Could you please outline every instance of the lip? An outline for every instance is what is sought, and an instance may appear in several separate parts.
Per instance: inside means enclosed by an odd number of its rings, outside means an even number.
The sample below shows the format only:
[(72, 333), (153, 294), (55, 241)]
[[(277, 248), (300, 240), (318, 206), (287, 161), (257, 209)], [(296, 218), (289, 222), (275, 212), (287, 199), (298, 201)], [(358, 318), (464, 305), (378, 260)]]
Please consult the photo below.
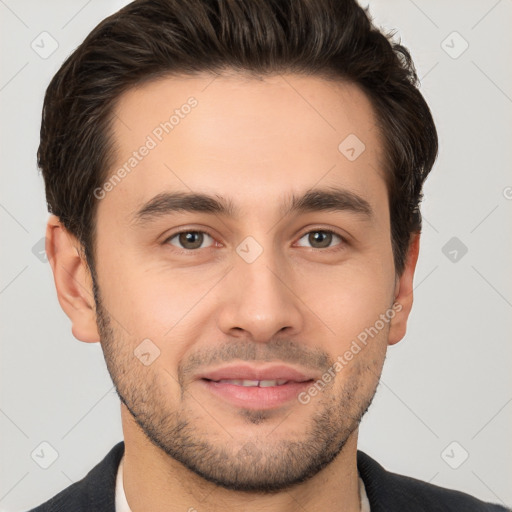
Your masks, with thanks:
[(238, 365), (227, 366), (204, 372), (198, 375), (197, 379), (204, 379), (212, 381), (227, 380), (256, 380), (260, 381), (265, 380), (284, 380), (299, 383), (316, 379), (315, 375), (301, 371), (293, 367), (281, 364), (276, 366), (276, 364), (263, 366), (257, 366), (236, 364)]
[[(283, 364), (277, 365), (255, 366), (238, 364), (208, 371), (198, 375), (197, 382), (212, 395), (236, 407), (253, 410), (274, 409), (284, 405), (297, 398), (301, 391), (305, 390), (317, 378), (313, 375)], [(280, 385), (263, 387), (255, 386), (248, 387), (225, 382), (218, 382), (222, 380), (251, 380), (255, 381), (272, 380), (284, 380), (288, 382)]]
[(293, 381), (281, 385), (266, 387), (248, 387), (222, 382), (211, 381), (202, 379), (198, 381), (209, 393), (234, 406), (240, 408), (253, 410), (274, 409), (283, 406), (292, 401), (297, 401), (298, 395), (310, 386), (312, 381), (297, 382)]

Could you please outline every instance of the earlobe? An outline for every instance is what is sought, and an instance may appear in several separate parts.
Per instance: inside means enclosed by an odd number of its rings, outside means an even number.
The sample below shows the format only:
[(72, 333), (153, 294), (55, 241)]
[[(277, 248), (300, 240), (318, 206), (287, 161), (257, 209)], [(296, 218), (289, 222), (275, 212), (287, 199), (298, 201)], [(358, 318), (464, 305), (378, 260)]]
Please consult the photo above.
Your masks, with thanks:
[(419, 253), (420, 237), (420, 233), (413, 233), (410, 241), (405, 268), (401, 276), (397, 279), (394, 296), (395, 298), (393, 309), (397, 312), (391, 322), (388, 340), (388, 345), (393, 345), (399, 342), (406, 334), (407, 321), (413, 304), (413, 285), (414, 275)]
[(84, 258), (80, 256), (79, 249), (80, 245), (76, 237), (70, 234), (55, 215), (51, 215), (48, 221), (46, 231), (46, 251), (53, 273), (58, 299), (63, 310), (72, 322), (72, 334), (80, 341), (92, 343), (100, 341), (96, 323), (96, 315), (91, 276)]

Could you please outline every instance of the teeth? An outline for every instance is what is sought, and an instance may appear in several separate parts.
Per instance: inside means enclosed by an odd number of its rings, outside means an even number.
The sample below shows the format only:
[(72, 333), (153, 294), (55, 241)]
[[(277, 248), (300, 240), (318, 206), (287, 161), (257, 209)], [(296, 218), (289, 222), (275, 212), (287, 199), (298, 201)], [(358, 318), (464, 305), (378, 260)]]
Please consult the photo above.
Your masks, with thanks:
[(242, 380), (241, 383), (242, 383), (241, 385), (245, 387), (254, 387), (258, 386), (259, 382), (260, 381), (254, 380)]
[(275, 380), (263, 380), (259, 382), (259, 386), (262, 387), (268, 387), (275, 386), (277, 385), (277, 381)]
[(260, 381), (259, 386), (262, 387), (279, 386), (284, 384), (288, 382), (288, 381), (283, 379), (280, 379), (276, 380), (264, 380)]
[(260, 381), (256, 380), (248, 380), (226, 379), (222, 379), (217, 382), (247, 387), (266, 387), (279, 386), (284, 384), (289, 381), (283, 379), (271, 380), (264, 380)]

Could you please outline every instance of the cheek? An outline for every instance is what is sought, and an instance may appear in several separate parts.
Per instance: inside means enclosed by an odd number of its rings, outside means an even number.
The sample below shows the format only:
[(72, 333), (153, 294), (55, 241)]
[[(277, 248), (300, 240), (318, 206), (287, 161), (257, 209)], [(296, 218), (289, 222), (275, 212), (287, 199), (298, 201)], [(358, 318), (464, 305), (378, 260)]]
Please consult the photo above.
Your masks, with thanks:
[(161, 271), (153, 269), (141, 273), (135, 278), (131, 280), (130, 287), (125, 293), (132, 298), (129, 302), (132, 318), (139, 325), (145, 325), (160, 336), (176, 336), (180, 330), (189, 330), (199, 322), (206, 325), (214, 307), (210, 293), (218, 284), (226, 270), (212, 267), (202, 271), (195, 269), (188, 271), (180, 269), (174, 271), (164, 267)]
[(184, 275), (180, 272), (171, 272), (168, 267), (155, 268), (144, 266), (143, 262), (138, 258), (112, 251), (101, 260), (101, 266), (98, 270), (98, 277), (101, 288), (102, 298), (111, 315), (122, 325), (125, 330), (133, 335), (151, 338), (155, 337), (160, 338), (177, 324), (195, 304), (201, 296), (204, 285), (204, 277), (202, 285), (199, 279)]
[(392, 293), (394, 282), (392, 265), (387, 264), (381, 260), (375, 259), (343, 264), (338, 267), (332, 267), (326, 268), (320, 273), (317, 268), (301, 273), (300, 279), (297, 283), (297, 294), (334, 333), (334, 338), (339, 341), (346, 340), (353, 337), (366, 328), (372, 326), (391, 305)]
[[(105, 304), (117, 326), (117, 334), (124, 338), (122, 350), (126, 352), (128, 357), (135, 352), (144, 340), (150, 340), (146, 347), (151, 353), (155, 352), (158, 356), (150, 367), (152, 371), (162, 370), (159, 378), (173, 389), (178, 389), (176, 369), (179, 361), (183, 359), (193, 343), (206, 333), (214, 333), (215, 325), (211, 301), (208, 300), (208, 292), (219, 279), (216, 274), (203, 272), (170, 271), (168, 267), (150, 268), (143, 267), (138, 259), (130, 263), (129, 257), (123, 257), (123, 261), (118, 264), (110, 275), (111, 279), (102, 286), (105, 291)], [(104, 265), (104, 275), (108, 266)]]

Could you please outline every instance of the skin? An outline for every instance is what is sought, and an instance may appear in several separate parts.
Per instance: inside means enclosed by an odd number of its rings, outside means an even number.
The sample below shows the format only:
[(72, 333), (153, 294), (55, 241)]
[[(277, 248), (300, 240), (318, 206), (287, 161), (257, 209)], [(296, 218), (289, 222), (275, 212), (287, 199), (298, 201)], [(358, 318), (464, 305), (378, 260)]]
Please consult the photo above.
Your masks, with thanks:
[[(47, 225), (47, 248), (60, 304), (72, 322), (73, 336), (86, 343), (101, 342), (108, 368), (121, 400), (121, 414), (125, 443), (124, 488), (132, 512), (182, 510), (296, 511), (298, 502), (304, 510), (359, 510), (358, 478), (356, 462), (358, 423), (374, 396), (388, 346), (402, 340), (412, 305), (413, 277), (419, 250), (419, 233), (412, 237), (405, 270), (399, 277), (395, 272), (390, 236), (389, 208), (383, 166), (383, 144), (369, 100), (355, 85), (293, 75), (280, 75), (258, 80), (231, 73), (215, 78), (210, 75), (158, 79), (125, 93), (115, 107), (116, 163), (111, 172), (120, 167), (163, 120), (193, 96), (199, 103), (137, 166), (99, 202), (97, 216), (96, 267), (100, 303), (94, 304), (92, 279), (78, 251), (78, 241), (51, 215)], [(213, 395), (193, 378), (197, 372), (235, 361), (278, 361), (322, 374), (365, 328), (372, 326), (395, 302), (402, 308), (306, 406), (295, 399), (276, 409), (256, 411), (233, 405)], [(227, 197), (241, 210), (239, 219), (210, 213), (175, 212), (142, 227), (133, 220), (135, 212), (147, 201), (162, 191), (202, 192)], [(344, 187), (369, 202), (375, 215), (368, 219), (349, 211), (316, 211), (282, 216), (280, 206), (292, 192), (299, 195), (314, 187)], [(180, 228), (208, 233), (199, 249), (187, 249), (176, 238), (168, 239)], [(350, 134), (356, 134), (367, 148), (355, 161), (349, 161), (337, 147)], [(143, 339), (150, 339), (161, 353), (148, 367), (133, 354)], [(264, 251), (249, 264), (235, 250), (250, 235)], [(325, 247), (311, 239), (308, 233), (330, 229), (344, 237), (328, 239)]]

